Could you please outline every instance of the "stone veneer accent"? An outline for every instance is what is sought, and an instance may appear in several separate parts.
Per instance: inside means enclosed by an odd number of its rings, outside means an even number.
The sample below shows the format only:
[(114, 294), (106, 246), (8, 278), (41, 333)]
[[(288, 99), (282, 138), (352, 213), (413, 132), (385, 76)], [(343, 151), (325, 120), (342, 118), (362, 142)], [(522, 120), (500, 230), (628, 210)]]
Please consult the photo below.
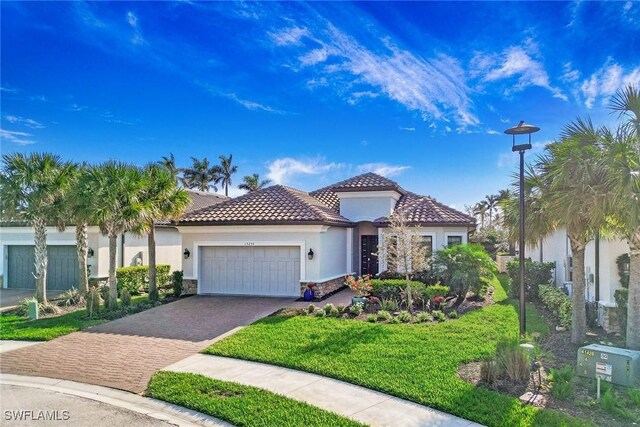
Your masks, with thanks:
[(620, 318), (621, 314), (621, 309), (617, 307), (612, 307), (601, 305), (600, 308), (600, 320), (602, 328), (608, 333), (617, 333), (621, 332)]
[(183, 279), (183, 286), (182, 295), (193, 295), (197, 293), (197, 280), (195, 279)]
[(312, 283), (314, 284), (315, 298), (321, 298), (326, 295), (343, 287), (345, 282), (345, 278), (343, 276), (327, 281), (319, 283), (315, 282), (301, 282), (301, 295), (303, 294), (306, 288), (307, 284)]

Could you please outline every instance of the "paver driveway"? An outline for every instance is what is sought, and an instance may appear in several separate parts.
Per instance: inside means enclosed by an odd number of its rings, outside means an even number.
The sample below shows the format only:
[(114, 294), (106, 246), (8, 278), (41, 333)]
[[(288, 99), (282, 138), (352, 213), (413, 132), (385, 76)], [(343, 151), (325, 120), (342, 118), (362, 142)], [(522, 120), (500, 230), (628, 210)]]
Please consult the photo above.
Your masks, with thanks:
[(0, 371), (5, 373), (65, 379), (116, 388), (138, 393), (144, 392), (152, 373), (197, 352), (210, 343), (216, 337), (236, 327), (249, 324), (286, 306), (295, 305), (293, 299), (248, 297), (194, 296), (40, 344), (3, 353), (0, 359)]

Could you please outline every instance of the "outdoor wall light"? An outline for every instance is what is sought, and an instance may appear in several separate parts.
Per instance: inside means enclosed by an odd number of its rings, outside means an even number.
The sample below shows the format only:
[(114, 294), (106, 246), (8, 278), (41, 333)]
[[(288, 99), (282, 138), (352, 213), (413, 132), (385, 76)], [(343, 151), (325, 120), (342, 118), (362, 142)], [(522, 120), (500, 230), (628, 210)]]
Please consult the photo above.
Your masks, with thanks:
[(309, 260), (312, 260), (314, 256), (314, 253), (312, 249), (310, 249), (307, 255)]
[(88, 248), (87, 254), (88, 258), (92, 258), (94, 255), (94, 250), (92, 248)]
[(184, 259), (188, 259), (190, 256), (190, 252), (186, 247), (183, 253), (184, 257)]

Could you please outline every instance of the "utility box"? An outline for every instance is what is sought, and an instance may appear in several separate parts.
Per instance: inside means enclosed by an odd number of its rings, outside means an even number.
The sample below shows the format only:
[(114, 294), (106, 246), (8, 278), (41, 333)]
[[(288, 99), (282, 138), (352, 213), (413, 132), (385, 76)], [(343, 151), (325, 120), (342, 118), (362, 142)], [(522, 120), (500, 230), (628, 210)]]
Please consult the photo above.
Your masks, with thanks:
[(602, 380), (629, 387), (640, 386), (640, 351), (629, 350), (596, 344), (578, 348), (577, 359), (577, 366), (576, 370), (578, 375), (594, 379), (599, 378)]
[(28, 315), (30, 320), (36, 320), (38, 319), (39, 309), (39, 304), (37, 300), (33, 299), (28, 301)]

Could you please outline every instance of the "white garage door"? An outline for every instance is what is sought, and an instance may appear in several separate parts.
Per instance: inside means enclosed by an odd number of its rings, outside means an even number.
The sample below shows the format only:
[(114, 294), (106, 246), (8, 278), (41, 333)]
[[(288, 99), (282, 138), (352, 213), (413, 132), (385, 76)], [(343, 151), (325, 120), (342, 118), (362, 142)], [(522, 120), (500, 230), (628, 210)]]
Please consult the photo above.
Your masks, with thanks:
[(266, 246), (244, 247), (221, 247), (201, 247), (200, 252), (200, 271), (199, 276), (200, 288), (199, 292), (203, 294), (223, 294), (269, 296), (300, 296), (300, 247), (270, 247)]

